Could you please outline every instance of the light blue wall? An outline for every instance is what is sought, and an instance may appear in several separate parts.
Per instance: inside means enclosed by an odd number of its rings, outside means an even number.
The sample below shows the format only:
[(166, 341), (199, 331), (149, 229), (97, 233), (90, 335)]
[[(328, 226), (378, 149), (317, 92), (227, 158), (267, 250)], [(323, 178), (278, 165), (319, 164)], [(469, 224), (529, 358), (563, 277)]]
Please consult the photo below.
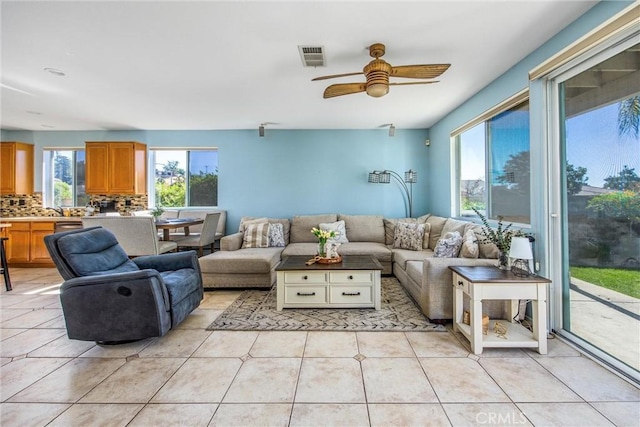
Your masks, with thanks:
[(42, 148), (84, 147), (84, 141), (101, 141), (133, 140), (146, 143), (148, 148), (171, 147), (217, 147), (219, 151), (219, 207), (228, 211), (228, 232), (236, 231), (242, 215), (280, 217), (316, 213), (377, 214), (389, 217), (405, 217), (402, 188), (395, 182), (387, 185), (367, 183), (368, 172), (377, 169), (390, 169), (401, 174), (411, 168), (418, 172), (418, 183), (413, 186), (414, 204), (414, 217), (427, 212), (427, 157), (429, 152), (423, 143), (428, 134), (426, 130), (396, 130), (395, 138), (388, 137), (387, 130), (266, 130), (265, 138), (259, 138), (257, 130), (225, 131), (54, 131), (2, 131), (1, 140), (15, 140), (34, 143), (36, 147), (36, 191), (42, 190)]
[[(513, 95), (529, 86), (528, 72), (614, 15), (633, 3), (629, 1), (604, 1), (599, 3), (536, 50), (429, 129), (429, 135), (432, 143), (429, 151), (428, 162), (429, 175), (427, 193), (429, 197), (428, 208), (432, 213), (444, 216), (451, 215), (451, 148), (450, 135), (451, 131), (464, 124)], [(544, 117), (545, 106), (538, 97), (529, 101), (532, 114), (532, 127), (545, 125), (540, 119)], [(539, 131), (532, 132), (532, 157), (536, 150), (535, 144), (541, 141)], [(532, 182), (544, 182), (535, 178), (536, 170), (532, 170)], [(542, 206), (545, 204), (534, 201), (531, 207)], [(532, 217), (540, 216), (537, 212), (532, 212)], [(532, 158), (532, 168), (536, 161)], [(539, 118), (535, 122), (534, 117)]]

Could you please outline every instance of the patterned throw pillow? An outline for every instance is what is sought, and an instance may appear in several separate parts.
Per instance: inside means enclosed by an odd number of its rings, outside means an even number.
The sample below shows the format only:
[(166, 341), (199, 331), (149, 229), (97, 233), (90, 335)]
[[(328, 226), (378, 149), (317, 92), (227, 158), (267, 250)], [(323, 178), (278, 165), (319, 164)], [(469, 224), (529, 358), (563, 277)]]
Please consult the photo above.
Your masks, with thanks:
[(393, 248), (406, 249), (416, 251), (422, 250), (425, 227), (424, 223), (418, 223), (398, 222), (395, 226)]
[(436, 245), (434, 252), (434, 257), (450, 258), (454, 258), (458, 257), (463, 240), (459, 232), (455, 231), (446, 233), (443, 237), (439, 239)]
[(269, 233), (269, 223), (265, 222), (264, 223), (250, 224), (245, 227), (242, 248), (264, 248), (268, 247), (269, 239), (268, 241)]
[(328, 243), (347, 243), (349, 242), (346, 235), (346, 229), (344, 220), (334, 222), (330, 223), (320, 223), (319, 226), (320, 230), (332, 231), (336, 231), (337, 235), (336, 237), (327, 240)]
[(283, 225), (282, 223), (270, 223), (268, 229), (268, 247), (284, 247), (285, 243)]
[(467, 258), (479, 258), (479, 247), (478, 240), (475, 233), (472, 229), (469, 229), (464, 233), (462, 245), (460, 252), (460, 257)]

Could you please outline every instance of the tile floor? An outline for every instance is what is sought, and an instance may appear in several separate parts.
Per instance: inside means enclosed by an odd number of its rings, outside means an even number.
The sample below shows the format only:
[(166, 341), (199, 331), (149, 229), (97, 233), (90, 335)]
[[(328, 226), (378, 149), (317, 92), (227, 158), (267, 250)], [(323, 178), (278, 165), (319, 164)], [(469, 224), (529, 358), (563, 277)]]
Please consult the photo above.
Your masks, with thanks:
[(556, 339), (550, 340), (546, 357), (526, 349), (486, 350), (480, 358), (469, 353), (468, 344), (451, 332), (250, 332), (208, 331), (204, 330), (240, 292), (236, 291), (207, 292), (202, 305), (180, 327), (163, 337), (119, 346), (101, 347), (92, 342), (70, 341), (66, 336), (56, 286), (61, 281), (54, 269), (11, 269), (14, 291), (0, 293), (0, 424), (4, 426), (154, 426), (175, 425), (212, 426), (446, 426), (491, 425), (640, 426), (640, 390)]

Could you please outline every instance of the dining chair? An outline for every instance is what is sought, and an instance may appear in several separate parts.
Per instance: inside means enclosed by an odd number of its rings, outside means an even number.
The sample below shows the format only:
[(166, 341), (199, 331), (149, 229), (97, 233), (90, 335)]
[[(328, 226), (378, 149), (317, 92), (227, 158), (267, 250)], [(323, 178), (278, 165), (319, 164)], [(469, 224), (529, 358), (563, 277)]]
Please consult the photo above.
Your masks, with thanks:
[(83, 228), (102, 226), (113, 233), (122, 247), (129, 257), (148, 255), (156, 255), (177, 250), (177, 246), (176, 242), (159, 240), (155, 223), (152, 217), (144, 216), (132, 216), (128, 217), (82, 217)]
[(178, 249), (183, 248), (198, 248), (198, 256), (202, 258), (204, 247), (208, 246), (211, 248), (211, 252), (214, 252), (214, 244), (217, 238), (216, 234), (221, 213), (218, 212), (214, 213), (209, 213), (205, 216), (201, 232), (196, 234), (190, 234), (174, 241), (177, 243)]

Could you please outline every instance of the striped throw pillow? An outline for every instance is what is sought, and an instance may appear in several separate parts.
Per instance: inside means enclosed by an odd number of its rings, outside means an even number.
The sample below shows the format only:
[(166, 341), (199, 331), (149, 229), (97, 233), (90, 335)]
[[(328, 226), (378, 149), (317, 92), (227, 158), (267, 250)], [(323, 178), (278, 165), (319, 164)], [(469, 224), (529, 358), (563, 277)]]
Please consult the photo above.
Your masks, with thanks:
[(269, 240), (268, 242), (269, 223), (265, 222), (264, 223), (250, 224), (245, 227), (242, 248), (264, 248), (268, 247)]

